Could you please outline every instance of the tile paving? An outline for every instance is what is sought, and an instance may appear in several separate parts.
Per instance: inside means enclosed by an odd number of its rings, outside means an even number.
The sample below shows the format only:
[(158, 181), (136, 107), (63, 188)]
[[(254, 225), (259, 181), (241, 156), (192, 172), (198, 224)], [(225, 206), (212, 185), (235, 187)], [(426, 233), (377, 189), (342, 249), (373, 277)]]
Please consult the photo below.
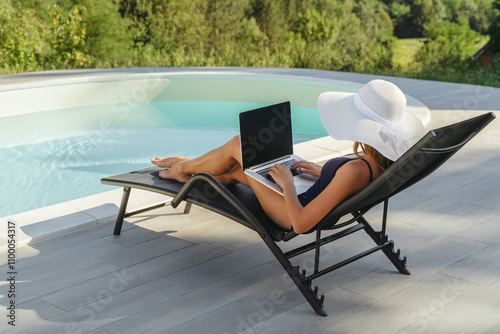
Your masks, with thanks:
[[(408, 258), (409, 276), (399, 274), (383, 254), (376, 253), (319, 279), (320, 293), (325, 294), (325, 307), (328, 317), (316, 316), (256, 234), (232, 221), (200, 208), (193, 208), (189, 216), (168, 206), (127, 219), (121, 236), (112, 236), (113, 221), (18, 248), (17, 314), (16, 327), (8, 326), (6, 316), (1, 316), (0, 333), (326, 333), (500, 333), (500, 142), (496, 139), (500, 129), (500, 123), (494, 121), (454, 157), (426, 179), (403, 192), (390, 201), (388, 235)], [(415, 96), (431, 106), (431, 126), (444, 125), (466, 115), (474, 116), (478, 111), (439, 110), (437, 88), (453, 89), (458, 86), (416, 82), (415, 92), (424, 96), (427, 88), (428, 100)], [(349, 256), (349, 252), (372, 245), (364, 235), (354, 235), (325, 247), (326, 260)], [(325, 142), (320, 141), (296, 146), (307, 154), (313, 144), (323, 156), (334, 155), (346, 147), (330, 147), (331, 154), (324, 154)], [(0, 282), (0, 306), (5, 310), (7, 306), (7, 281)], [(306, 266), (311, 260), (311, 255), (305, 253), (294, 260)], [(370, 222), (381, 217), (381, 210), (376, 207), (367, 217)], [(7, 273), (6, 253), (1, 253), (0, 272)], [(460, 85), (455, 94), (445, 91), (448, 100), (464, 91)], [(293, 246), (293, 240), (280, 246), (286, 249)], [(478, 87), (469, 89), (477, 96)]]

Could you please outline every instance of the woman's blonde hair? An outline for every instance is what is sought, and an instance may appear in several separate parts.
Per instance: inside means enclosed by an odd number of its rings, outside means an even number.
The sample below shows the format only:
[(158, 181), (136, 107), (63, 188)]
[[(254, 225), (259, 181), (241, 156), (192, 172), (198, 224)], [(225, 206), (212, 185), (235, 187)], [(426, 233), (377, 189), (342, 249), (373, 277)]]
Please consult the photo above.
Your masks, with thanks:
[(356, 142), (355, 141), (353, 150), (356, 156), (361, 157), (358, 151), (360, 147), (362, 151), (365, 154), (371, 155), (375, 158), (377, 165), (381, 170), (385, 170), (388, 166), (389, 167), (392, 162), (387, 158), (380, 153), (375, 149), (369, 145), (358, 142)]

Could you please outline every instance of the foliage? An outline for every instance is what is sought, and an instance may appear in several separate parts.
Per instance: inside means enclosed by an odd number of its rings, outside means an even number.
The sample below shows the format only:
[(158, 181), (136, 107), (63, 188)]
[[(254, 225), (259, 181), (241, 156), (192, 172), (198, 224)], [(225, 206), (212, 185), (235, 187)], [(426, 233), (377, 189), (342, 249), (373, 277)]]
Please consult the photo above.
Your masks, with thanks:
[(493, 5), (494, 7), (495, 15), (494, 19), (489, 28), (488, 32), (490, 36), (490, 41), (492, 49), (492, 51), (498, 53), (496, 54), (500, 54), (500, 0), (495, 0)]
[(500, 67), (499, 65), (487, 68), (476, 66), (468, 66), (459, 71), (449, 68), (446, 70), (437, 70), (433, 68), (419, 67), (414, 67), (403, 71), (394, 69), (386, 70), (376, 70), (369, 73), (379, 75), (384, 75), (418, 79), (453, 82), (487, 86), (500, 87)]
[(388, 7), (388, 11), (394, 23), (395, 29), (394, 33), (398, 38), (420, 37), (424, 36), (425, 25), (436, 23), (443, 21), (450, 21), (456, 23), (460, 21), (467, 20), (471, 28), (476, 31), (482, 33), (486, 33), (492, 18), (492, 0), (384, 0)]
[(83, 10), (76, 5), (64, 13), (58, 5), (52, 5), (48, 10), (48, 22), (44, 22), (37, 18), (35, 10), (13, 5), (7, 1), (0, 9), (0, 63), (6, 72), (17, 72), (32, 71), (42, 69), (79, 68), (85, 66), (88, 60), (86, 45), (86, 23), (79, 14)]
[(444, 18), (453, 22), (458, 22), (462, 20), (468, 20), (471, 28), (476, 31), (483, 33), (487, 31), (492, 18), (492, 0), (441, 0), (445, 7), (446, 14)]
[[(493, 6), (500, 7), (500, 0), (200, 0), (193, 1), (170, 0), (3, 0), (0, 9), (0, 73), (16, 73), (52, 69), (163, 66), (245, 66), (309, 68), (359, 72), (415, 73), (434, 72), (438, 69), (465, 70), (469, 65), (467, 60), (474, 52), (468, 47), (473, 44), (478, 32), (491, 34), (493, 42), (499, 38), (499, 17)], [(416, 54), (417, 63), (411, 68), (403, 68), (399, 56), (397, 37), (414, 37), (421, 38), (425, 36), (425, 42)], [(402, 57), (412, 59), (413, 53)]]
[(0, 66), (8, 71), (11, 70), (17, 72), (38, 70), (39, 64), (43, 64), (43, 57), (44, 51), (48, 48), (46, 41), (46, 30), (41, 22), (36, 18), (35, 11), (30, 9), (15, 7), (9, 3), (5, 3), (0, 8)]
[(116, 63), (125, 63), (128, 59), (129, 55), (129, 51), (132, 46), (129, 29), (129, 20), (122, 18), (118, 10), (118, 5), (111, 1), (82, 0), (79, 6), (86, 9), (81, 14), (83, 20), (86, 24), (86, 31), (85, 36), (86, 50), (89, 56), (87, 65), (90, 67), (98, 66), (109, 67)]
[(467, 65), (467, 61), (474, 53), (474, 47), (480, 35), (469, 27), (467, 20), (463, 20), (456, 23), (445, 21), (424, 26), (427, 39), (416, 55), (416, 60), (421, 62), (425, 67), (436, 68), (446, 68), (451, 66), (459, 70)]
[(55, 69), (59, 68), (84, 67), (88, 60), (86, 45), (86, 22), (84, 22), (80, 13), (85, 9), (77, 6), (72, 7), (68, 12), (64, 13), (58, 5), (54, 4), (49, 11), (50, 24), (48, 28), (47, 40), (51, 50), (45, 56), (50, 66)]

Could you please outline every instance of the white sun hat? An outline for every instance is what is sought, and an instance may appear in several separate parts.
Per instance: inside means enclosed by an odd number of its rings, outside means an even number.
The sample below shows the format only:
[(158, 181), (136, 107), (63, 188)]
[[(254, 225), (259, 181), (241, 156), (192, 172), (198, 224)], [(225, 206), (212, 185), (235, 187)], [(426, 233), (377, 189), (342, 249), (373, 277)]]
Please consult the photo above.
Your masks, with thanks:
[(374, 148), (388, 159), (395, 161), (402, 155), (417, 141), (425, 134), (425, 129), (419, 118), (406, 110), (406, 97), (396, 85), (387, 81), (378, 79), (367, 82), (357, 93), (333, 92), (326, 92), (321, 94), (318, 100), (318, 109), (323, 124), (328, 133), (335, 139), (357, 141), (368, 145)]

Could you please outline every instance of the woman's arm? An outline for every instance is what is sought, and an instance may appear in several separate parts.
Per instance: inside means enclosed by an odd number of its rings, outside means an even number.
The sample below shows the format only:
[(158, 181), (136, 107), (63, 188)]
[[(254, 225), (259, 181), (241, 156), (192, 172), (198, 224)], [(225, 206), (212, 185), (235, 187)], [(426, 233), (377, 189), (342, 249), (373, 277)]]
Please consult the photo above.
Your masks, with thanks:
[(312, 201), (307, 206), (303, 207), (298, 200), (291, 174), (287, 168), (282, 166), (278, 166), (275, 172), (271, 174), (277, 183), (281, 186), (284, 191), (284, 197), (287, 210), (293, 229), (297, 233), (305, 233), (315, 226), (318, 222), (336, 206), (350, 196), (364, 188), (369, 182), (369, 172), (364, 162), (357, 160), (347, 163), (338, 169), (335, 176), (328, 186)]

